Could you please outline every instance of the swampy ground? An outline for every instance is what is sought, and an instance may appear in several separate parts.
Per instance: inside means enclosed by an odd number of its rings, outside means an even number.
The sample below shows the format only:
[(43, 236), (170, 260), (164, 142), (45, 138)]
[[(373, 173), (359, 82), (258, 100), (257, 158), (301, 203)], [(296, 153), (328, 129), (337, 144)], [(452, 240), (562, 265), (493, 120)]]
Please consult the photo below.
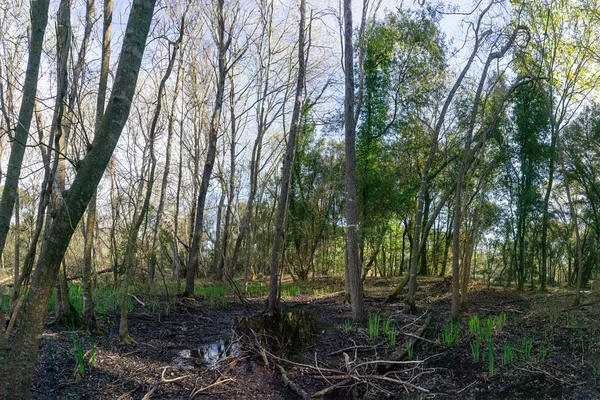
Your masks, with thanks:
[(546, 293), (490, 288), (475, 284), (471, 287), (468, 312), (463, 313), (459, 324), (449, 324), (450, 281), (436, 278), (421, 278), (418, 294), (418, 312), (406, 314), (401, 300), (386, 305), (383, 300), (400, 278), (368, 278), (365, 284), (365, 295), (371, 326), (350, 325), (351, 309), (343, 300), (341, 281), (327, 278), (306, 285), (289, 283), (283, 286), (282, 316), (277, 322), (260, 317), (267, 288), (255, 282), (245, 305), (232, 293), (216, 285), (201, 287), (196, 300), (177, 298), (171, 293), (169, 303), (160, 291), (139, 290), (130, 304), (129, 329), (137, 344), (121, 345), (118, 338), (119, 316), (118, 302), (99, 305), (99, 322), (105, 332), (96, 335), (49, 326), (42, 341), (32, 393), (35, 399), (182, 399), (191, 397), (205, 399), (290, 399), (317, 395), (326, 398), (486, 399), (490, 398), (585, 399), (600, 398), (600, 296), (586, 292), (579, 308), (572, 308), (573, 294), (565, 290), (552, 289)]

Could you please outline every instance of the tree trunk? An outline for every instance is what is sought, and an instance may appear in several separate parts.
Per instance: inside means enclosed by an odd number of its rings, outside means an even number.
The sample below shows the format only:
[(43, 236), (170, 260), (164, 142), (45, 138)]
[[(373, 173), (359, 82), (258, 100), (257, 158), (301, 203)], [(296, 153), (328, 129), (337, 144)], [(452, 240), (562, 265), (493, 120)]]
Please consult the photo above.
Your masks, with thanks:
[[(149, 283), (153, 283), (156, 266), (156, 250), (158, 238), (164, 208), (170, 165), (171, 157), (172, 139), (174, 131), (175, 114), (182, 76), (183, 64), (183, 49), (179, 56), (179, 62), (171, 107), (168, 117), (166, 158), (161, 184), (158, 207), (156, 213), (150, 254), (149, 271)], [(179, 38), (174, 44), (167, 70), (159, 86), (159, 95), (158, 105), (155, 116), (157, 122), (161, 107), (161, 99), (164, 93), (166, 82), (170, 76), (174, 66), (175, 60), (183, 39), (185, 24), (185, 12), (181, 19)], [(153, 126), (155, 125), (153, 120)]]
[(300, 0), (300, 14), (298, 44), (298, 68), (295, 98), (291, 123), (287, 141), (286, 150), (283, 161), (279, 200), (278, 201), (272, 250), (270, 268), (270, 289), (268, 299), (268, 311), (270, 315), (274, 315), (278, 310), (278, 271), (280, 254), (282, 246), (282, 241), (284, 234), (284, 224), (289, 195), (295, 152), (296, 136), (300, 128), (302, 108), (303, 106), (304, 83), (306, 74), (305, 57), (305, 16), (306, 0)]
[(196, 205), (196, 212), (192, 240), (189, 254), (186, 279), (186, 286), (184, 295), (191, 298), (194, 294), (195, 275), (198, 268), (200, 256), (200, 244), (203, 232), (204, 210), (205, 202), (210, 180), (212, 175), (216, 153), (218, 126), (223, 103), (225, 82), (227, 70), (227, 54), (232, 38), (229, 32), (226, 37), (224, 6), (224, 0), (217, 0), (217, 33), (216, 44), (218, 48), (218, 66), (216, 88), (215, 103), (210, 124), (208, 142), (208, 148), (200, 188)]
[(14, 236), (15, 234), (14, 253), (14, 274), (13, 285), (16, 286), (19, 279), (20, 259), (20, 214), (19, 197), (18, 192), (15, 198), (15, 229)]
[(351, 302), (354, 322), (361, 323), (365, 317), (362, 281), (358, 250), (358, 226), (356, 182), (356, 157), (355, 138), (356, 134), (354, 83), (354, 66), (352, 8), (352, 0), (344, 0), (344, 61), (345, 83), (344, 117), (345, 135), (345, 195), (346, 217), (346, 262), (345, 266), (347, 283), (347, 294)]
[[(86, 225), (84, 243), (84, 251), (82, 263), (83, 307), (83, 319), (89, 330), (98, 330), (98, 326), (95, 315), (95, 311), (92, 280), (92, 253), (94, 245), (94, 232), (96, 228), (96, 214), (97, 192), (94, 193), (88, 207), (88, 215)], [(110, 60), (110, 44), (112, 25), (112, 18), (113, 4), (112, 0), (104, 0), (104, 17), (103, 32), (102, 53), (99, 88), (96, 101), (95, 132), (98, 131), (104, 114), (105, 102)], [(93, 0), (88, 0), (87, 5), (85, 38), (89, 38), (95, 6)], [(84, 44), (81, 50), (78, 63), (83, 64), (87, 39), (84, 39)]]
[[(70, 0), (61, 0), (59, 7), (57, 21), (57, 86), (56, 101), (51, 128), (55, 133), (54, 146), (60, 150), (55, 155), (53, 166), (54, 178), (53, 205), (49, 211), (52, 218), (57, 214), (57, 210), (63, 202), (63, 194), (66, 188), (66, 168), (67, 138), (69, 122), (66, 117), (67, 111), (65, 106), (68, 86), (68, 61), (71, 47)], [(81, 320), (77, 311), (70, 302), (65, 266), (63, 261), (58, 277), (58, 281), (54, 323), (66, 326), (81, 325)]]
[(44, 36), (48, 18), (49, 0), (32, 0), (30, 12), (31, 20), (31, 30), (27, 66), (19, 115), (11, 148), (2, 195), (0, 199), (0, 254), (2, 254), (10, 226), (22, 163), (29, 135), (29, 131), (34, 109), (34, 102), (37, 90), (39, 69)]

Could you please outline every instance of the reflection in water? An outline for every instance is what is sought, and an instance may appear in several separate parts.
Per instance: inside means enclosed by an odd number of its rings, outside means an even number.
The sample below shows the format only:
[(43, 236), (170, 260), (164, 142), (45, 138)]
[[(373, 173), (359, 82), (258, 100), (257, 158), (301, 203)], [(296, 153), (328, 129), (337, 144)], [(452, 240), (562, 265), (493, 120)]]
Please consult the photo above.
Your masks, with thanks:
[(314, 345), (318, 336), (323, 333), (322, 326), (314, 319), (314, 314), (304, 311), (299, 311), (295, 312), (289, 312), (274, 318), (264, 317), (242, 317), (237, 319), (236, 324), (236, 330), (241, 334), (253, 338), (255, 333), (264, 345), (272, 352), (289, 357), (297, 355), (300, 349), (306, 347)]
[(227, 357), (240, 355), (236, 342), (232, 343), (228, 340), (221, 340), (207, 345), (203, 345), (192, 349), (185, 349), (178, 352), (178, 357), (182, 359), (193, 360), (200, 362), (207, 368), (211, 369), (215, 367), (219, 361)]

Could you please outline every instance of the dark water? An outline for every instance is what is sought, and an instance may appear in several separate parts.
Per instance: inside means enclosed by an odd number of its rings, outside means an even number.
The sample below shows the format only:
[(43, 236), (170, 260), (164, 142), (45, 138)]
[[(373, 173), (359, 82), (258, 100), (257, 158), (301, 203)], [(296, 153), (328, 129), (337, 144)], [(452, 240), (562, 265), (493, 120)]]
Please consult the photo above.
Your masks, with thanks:
[(272, 318), (264, 316), (252, 317), (241, 317), (236, 320), (236, 332), (243, 337), (260, 340), (261, 344), (266, 347), (269, 351), (280, 356), (293, 357), (303, 348), (309, 347), (315, 344), (317, 339), (324, 331), (324, 326), (316, 321), (314, 313), (303, 311), (295, 311), (281, 314)]
[(179, 352), (179, 358), (183, 360), (190, 360), (196, 363), (200, 363), (205, 367), (210, 369), (215, 367), (219, 361), (230, 356), (235, 356), (239, 355), (238, 343), (223, 339), (206, 345), (201, 345), (195, 348), (183, 350)]

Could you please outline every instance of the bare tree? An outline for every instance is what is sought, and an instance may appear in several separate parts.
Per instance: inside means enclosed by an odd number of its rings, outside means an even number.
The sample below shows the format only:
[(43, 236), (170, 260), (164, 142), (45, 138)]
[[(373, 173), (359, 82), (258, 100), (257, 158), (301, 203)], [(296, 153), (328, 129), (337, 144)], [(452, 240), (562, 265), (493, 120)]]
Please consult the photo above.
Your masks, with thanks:
[[(220, 117), (223, 104), (224, 92), (228, 67), (227, 53), (232, 40), (233, 29), (226, 29), (225, 23), (224, 0), (217, 0), (216, 11), (215, 17), (217, 26), (213, 36), (214, 41), (217, 47), (217, 73), (215, 101), (210, 123), (208, 137), (208, 146), (205, 165), (203, 170), (201, 183), (196, 205), (196, 214), (194, 219), (193, 234), (187, 266), (186, 284), (184, 295), (191, 298), (194, 294), (194, 282), (199, 263), (201, 239), (203, 231), (204, 209), (207, 194), (215, 160)], [(239, 8), (232, 16), (233, 20), (230, 25), (230, 28), (234, 26), (238, 16)]]
[(300, 15), (298, 41), (298, 69), (296, 85), (296, 91), (294, 105), (290, 127), (287, 139), (286, 150), (283, 161), (280, 189), (280, 194), (278, 199), (273, 242), (270, 266), (270, 289), (268, 299), (268, 311), (270, 315), (274, 315), (278, 309), (278, 291), (279, 287), (278, 282), (278, 270), (284, 230), (285, 218), (287, 210), (294, 158), (296, 142), (296, 136), (300, 128), (300, 121), (303, 104), (304, 84), (306, 75), (305, 44), (305, 22), (306, 4), (305, 0), (300, 0)]

